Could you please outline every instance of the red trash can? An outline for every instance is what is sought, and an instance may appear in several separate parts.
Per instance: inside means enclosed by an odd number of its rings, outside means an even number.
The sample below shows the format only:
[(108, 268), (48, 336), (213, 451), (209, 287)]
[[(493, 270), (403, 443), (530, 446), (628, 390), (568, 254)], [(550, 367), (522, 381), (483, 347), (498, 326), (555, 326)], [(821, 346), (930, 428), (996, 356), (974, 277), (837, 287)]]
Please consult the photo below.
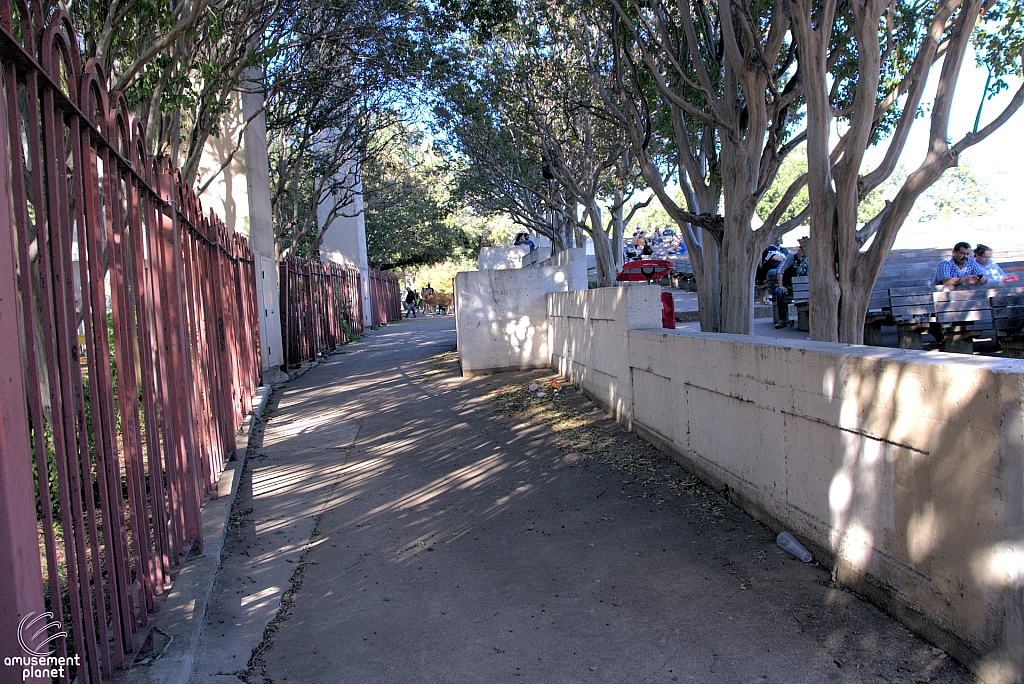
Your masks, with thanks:
[(671, 292), (661, 292), (662, 310), (662, 328), (675, 329), (676, 325), (674, 305), (674, 301)]

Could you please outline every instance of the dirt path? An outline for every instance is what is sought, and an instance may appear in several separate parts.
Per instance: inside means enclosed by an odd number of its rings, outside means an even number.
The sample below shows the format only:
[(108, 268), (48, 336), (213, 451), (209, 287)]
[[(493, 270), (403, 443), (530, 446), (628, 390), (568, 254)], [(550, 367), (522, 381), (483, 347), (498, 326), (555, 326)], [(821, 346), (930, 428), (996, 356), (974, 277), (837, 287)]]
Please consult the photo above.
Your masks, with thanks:
[(465, 682), (523, 681), (540, 682), (970, 682), (967, 672), (858, 597), (832, 585), (825, 569), (792, 559), (774, 544), (774, 535), (607, 418), (571, 388), (539, 398), (525, 386), (550, 375), (517, 373), (464, 381), (453, 360), (454, 332), (450, 316), (402, 321), (351, 347), (287, 386), (271, 413), (264, 446), (250, 467), (217, 590), (224, 598), (210, 614), (198, 682)]

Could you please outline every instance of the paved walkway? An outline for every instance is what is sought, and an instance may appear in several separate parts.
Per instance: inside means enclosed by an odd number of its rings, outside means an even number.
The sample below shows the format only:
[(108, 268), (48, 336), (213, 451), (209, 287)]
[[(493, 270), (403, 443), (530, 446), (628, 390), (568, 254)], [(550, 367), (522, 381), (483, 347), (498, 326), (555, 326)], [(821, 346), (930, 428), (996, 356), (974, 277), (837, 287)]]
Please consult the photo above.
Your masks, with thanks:
[[(192, 682), (369, 682), (535, 682), (969, 682), (972, 678), (954, 662), (857, 597), (831, 585), (825, 569), (800, 563), (775, 546), (773, 534), (725, 501), (642, 489), (636, 478), (606, 463), (560, 450), (550, 429), (524, 419), (499, 417), (488, 393), (512, 382), (523, 384), (543, 374), (504, 374), (465, 381), (440, 353), (454, 349), (453, 320), (435, 316), (402, 321), (374, 333), (288, 384), (274, 396), (262, 445), (247, 465)], [(618, 426), (592, 412), (606, 431), (619, 431)]]

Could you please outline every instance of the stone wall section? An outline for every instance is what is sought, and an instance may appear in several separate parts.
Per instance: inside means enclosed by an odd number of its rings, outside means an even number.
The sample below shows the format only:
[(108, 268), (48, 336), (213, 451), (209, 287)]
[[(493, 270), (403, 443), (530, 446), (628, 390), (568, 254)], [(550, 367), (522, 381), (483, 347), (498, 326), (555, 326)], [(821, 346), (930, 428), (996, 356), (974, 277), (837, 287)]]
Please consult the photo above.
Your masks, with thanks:
[(660, 305), (655, 288), (629, 287), (547, 295), (552, 365), (617, 418), (776, 531), (789, 530), (843, 583), (868, 598), (972, 668), (984, 682), (1024, 681), (1024, 361), (913, 351), (660, 329)]

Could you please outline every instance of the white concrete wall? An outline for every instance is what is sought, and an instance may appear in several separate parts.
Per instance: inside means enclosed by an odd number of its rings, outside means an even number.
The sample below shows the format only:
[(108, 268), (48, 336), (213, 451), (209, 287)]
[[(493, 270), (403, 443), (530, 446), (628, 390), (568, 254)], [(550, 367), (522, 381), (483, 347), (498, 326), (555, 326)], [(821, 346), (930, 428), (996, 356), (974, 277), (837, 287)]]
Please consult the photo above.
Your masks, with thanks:
[(505, 269), (516, 269), (538, 264), (551, 258), (551, 250), (550, 245), (536, 247), (531, 253), (529, 246), (518, 245), (505, 247), (482, 247), (478, 257), (478, 270)]
[(790, 529), (825, 565), (834, 565), (840, 581), (869, 598), (968, 665), (986, 682), (1024, 682), (1024, 361), (658, 329), (660, 308), (655, 298), (628, 299), (645, 288), (621, 288), (615, 297), (605, 289), (548, 296), (553, 364), (627, 424), (774, 529)]
[(548, 323), (551, 346), (551, 365), (628, 426), (632, 420), (633, 392), (629, 368), (628, 329), (661, 327), (660, 287), (614, 287), (547, 296)]
[(551, 257), (551, 248), (548, 246), (538, 246), (531, 252), (523, 256), (521, 263), (522, 267), (537, 265), (540, 265), (544, 262), (550, 261)]
[(478, 267), (481, 271), (496, 269), (515, 269), (522, 268), (523, 257), (530, 253), (529, 246), (518, 245), (506, 247), (482, 247), (478, 259)]
[(568, 276), (565, 269), (553, 267), (536, 267), (525, 269), (496, 269), (458, 273), (455, 279), (455, 297), (457, 342), (463, 375), (467, 376), (504, 370), (535, 368), (547, 368), (550, 363), (550, 348), (548, 343), (546, 293), (568, 291)]
[(569, 291), (588, 289), (587, 268), (587, 258), (584, 248), (575, 248), (560, 252), (544, 261), (538, 261), (537, 266), (553, 266), (566, 268), (569, 278)]

